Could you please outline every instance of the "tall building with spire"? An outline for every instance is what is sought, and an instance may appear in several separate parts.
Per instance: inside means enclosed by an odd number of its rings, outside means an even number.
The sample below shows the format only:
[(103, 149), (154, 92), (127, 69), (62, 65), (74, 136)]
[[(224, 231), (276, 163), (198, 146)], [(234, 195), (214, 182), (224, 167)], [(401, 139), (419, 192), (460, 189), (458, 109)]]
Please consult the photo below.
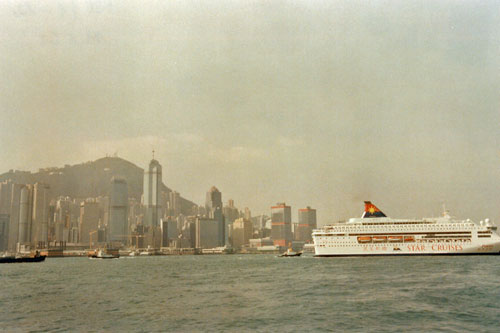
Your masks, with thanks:
[(143, 193), (143, 203), (145, 211), (144, 218), (144, 225), (152, 227), (160, 227), (161, 209), (161, 195), (162, 173), (162, 168), (158, 161), (154, 159), (154, 154), (152, 159), (149, 164), (149, 165), (144, 174)]

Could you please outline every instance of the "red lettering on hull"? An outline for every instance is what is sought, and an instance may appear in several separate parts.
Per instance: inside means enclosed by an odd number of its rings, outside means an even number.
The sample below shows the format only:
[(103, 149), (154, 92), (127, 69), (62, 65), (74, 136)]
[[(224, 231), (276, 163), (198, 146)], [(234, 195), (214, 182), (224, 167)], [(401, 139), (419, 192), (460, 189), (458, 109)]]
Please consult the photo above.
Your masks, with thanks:
[(412, 244), (407, 246), (408, 250), (408, 251), (413, 252), (422, 252), (426, 250), (426, 246), (422, 244), (420, 245), (419, 245)]
[(436, 244), (432, 245), (432, 250), (435, 251), (459, 251), (463, 250), (463, 246), (460, 244)]

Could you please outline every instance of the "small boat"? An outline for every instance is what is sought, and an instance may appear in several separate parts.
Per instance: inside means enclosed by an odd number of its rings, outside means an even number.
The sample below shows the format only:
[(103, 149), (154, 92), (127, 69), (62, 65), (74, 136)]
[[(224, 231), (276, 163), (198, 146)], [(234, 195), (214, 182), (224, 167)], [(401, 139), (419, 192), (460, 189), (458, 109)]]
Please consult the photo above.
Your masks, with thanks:
[(15, 263), (36, 262), (41, 262), (45, 260), (46, 256), (42, 255), (37, 251), (35, 255), (27, 256), (20, 255), (12, 256), (6, 256), (0, 257), (0, 263)]
[(302, 255), (302, 252), (296, 252), (290, 249), (287, 250), (287, 251), (279, 255), (279, 257), (298, 257)]
[(94, 254), (90, 255), (89, 254), (89, 258), (98, 259), (110, 259), (119, 258), (119, 255), (116, 255), (110, 254), (101, 249), (97, 250)]

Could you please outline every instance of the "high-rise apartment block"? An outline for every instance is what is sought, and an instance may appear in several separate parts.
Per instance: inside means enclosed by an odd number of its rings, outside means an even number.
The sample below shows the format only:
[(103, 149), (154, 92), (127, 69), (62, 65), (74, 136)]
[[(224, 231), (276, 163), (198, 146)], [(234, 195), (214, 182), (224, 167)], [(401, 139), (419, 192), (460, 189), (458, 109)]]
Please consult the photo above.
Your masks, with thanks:
[(296, 240), (301, 241), (308, 242), (312, 242), (312, 233), (313, 229), (317, 228), (316, 214), (316, 210), (309, 207), (303, 209), (299, 209), (298, 213), (299, 221), (295, 235)]
[(286, 205), (285, 203), (279, 203), (275, 206), (271, 206), (271, 237), (275, 245), (286, 247), (292, 242), (291, 221), (291, 207)]

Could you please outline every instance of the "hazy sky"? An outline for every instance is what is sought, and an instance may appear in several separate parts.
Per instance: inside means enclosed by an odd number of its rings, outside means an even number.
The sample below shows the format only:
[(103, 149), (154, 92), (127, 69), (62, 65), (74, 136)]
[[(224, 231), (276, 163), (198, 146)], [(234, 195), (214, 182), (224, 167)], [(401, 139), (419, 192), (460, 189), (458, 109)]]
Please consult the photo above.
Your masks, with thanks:
[(297, 209), (309, 205), (317, 209), (320, 224), (361, 215), (364, 200), (371, 200), (391, 217), (418, 217), (439, 215), (443, 201), (456, 217), (479, 219), (490, 217), (500, 224), (500, 3), (496, 1), (52, 1), (0, 1), (0, 173), (11, 169), (34, 170), (42, 167), (81, 163), (114, 153), (144, 168), (151, 158), (152, 148), (163, 167), (163, 181), (182, 195), (203, 204), (206, 191), (214, 184), (221, 190), (224, 203), (231, 197), (241, 209), (247, 205), (254, 214), (270, 212), (270, 205), (283, 201), (291, 205), (295, 220)]

